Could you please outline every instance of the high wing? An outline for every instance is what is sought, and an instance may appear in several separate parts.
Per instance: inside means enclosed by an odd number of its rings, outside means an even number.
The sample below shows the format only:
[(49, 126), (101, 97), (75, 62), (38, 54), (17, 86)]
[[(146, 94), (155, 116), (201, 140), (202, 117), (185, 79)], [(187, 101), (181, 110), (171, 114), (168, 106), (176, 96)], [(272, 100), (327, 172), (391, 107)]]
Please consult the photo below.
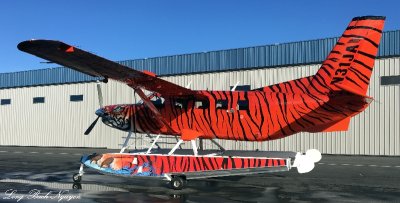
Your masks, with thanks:
[(18, 44), (18, 49), (39, 57), (59, 64), (89, 75), (94, 76), (108, 78), (120, 81), (135, 89), (139, 88), (143, 88), (150, 91), (159, 93), (163, 96), (192, 96), (196, 94), (196, 92), (156, 77), (155, 75), (148, 72), (142, 72), (106, 59), (85, 51), (59, 41), (47, 40), (28, 40), (30, 41), (25, 41)]

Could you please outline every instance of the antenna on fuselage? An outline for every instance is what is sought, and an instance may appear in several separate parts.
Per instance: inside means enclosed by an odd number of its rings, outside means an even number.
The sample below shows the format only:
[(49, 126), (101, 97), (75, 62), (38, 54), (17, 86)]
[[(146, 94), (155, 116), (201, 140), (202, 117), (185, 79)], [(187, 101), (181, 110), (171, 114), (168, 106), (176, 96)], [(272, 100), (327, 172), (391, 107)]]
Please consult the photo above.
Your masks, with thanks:
[(235, 91), (235, 90), (239, 84), (240, 82), (241, 81), (237, 81), (237, 83), (232, 87), (231, 91)]
[(186, 88), (188, 88), (189, 89), (192, 83), (192, 79), (186, 86)]

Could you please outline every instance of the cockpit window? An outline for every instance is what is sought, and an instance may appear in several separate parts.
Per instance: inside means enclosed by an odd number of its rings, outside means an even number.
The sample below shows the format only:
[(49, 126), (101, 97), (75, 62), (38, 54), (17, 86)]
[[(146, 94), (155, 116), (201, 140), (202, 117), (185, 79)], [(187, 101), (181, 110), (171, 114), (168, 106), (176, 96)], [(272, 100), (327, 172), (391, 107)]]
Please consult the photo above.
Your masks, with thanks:
[(151, 101), (156, 108), (163, 108), (164, 106), (164, 102), (165, 100), (163, 98), (159, 97), (155, 98), (154, 97)]

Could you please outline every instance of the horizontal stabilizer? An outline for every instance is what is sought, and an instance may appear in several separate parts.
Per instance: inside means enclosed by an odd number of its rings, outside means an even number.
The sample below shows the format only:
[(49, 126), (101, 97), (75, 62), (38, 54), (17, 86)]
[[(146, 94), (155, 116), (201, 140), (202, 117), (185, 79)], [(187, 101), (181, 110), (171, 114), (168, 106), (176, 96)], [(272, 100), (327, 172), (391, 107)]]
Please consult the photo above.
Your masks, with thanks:
[(328, 125), (327, 128), (320, 130), (323, 132), (328, 132), (343, 131), (347, 131), (349, 126), (350, 120), (351, 117), (348, 117), (344, 119), (332, 124)]

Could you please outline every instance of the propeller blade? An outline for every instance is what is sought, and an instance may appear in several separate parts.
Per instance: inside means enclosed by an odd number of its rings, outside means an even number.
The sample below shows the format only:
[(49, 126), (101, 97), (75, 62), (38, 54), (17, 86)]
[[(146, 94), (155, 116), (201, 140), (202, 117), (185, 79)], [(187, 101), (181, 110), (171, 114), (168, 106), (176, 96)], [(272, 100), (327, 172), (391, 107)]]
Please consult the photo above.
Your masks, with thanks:
[(103, 97), (101, 88), (100, 83), (101, 82), (97, 82), (97, 88), (98, 96), (99, 104), (100, 108), (103, 108)]
[(92, 130), (96, 124), (100, 117), (99, 115), (92, 123), (84, 133), (84, 135), (88, 135)]

